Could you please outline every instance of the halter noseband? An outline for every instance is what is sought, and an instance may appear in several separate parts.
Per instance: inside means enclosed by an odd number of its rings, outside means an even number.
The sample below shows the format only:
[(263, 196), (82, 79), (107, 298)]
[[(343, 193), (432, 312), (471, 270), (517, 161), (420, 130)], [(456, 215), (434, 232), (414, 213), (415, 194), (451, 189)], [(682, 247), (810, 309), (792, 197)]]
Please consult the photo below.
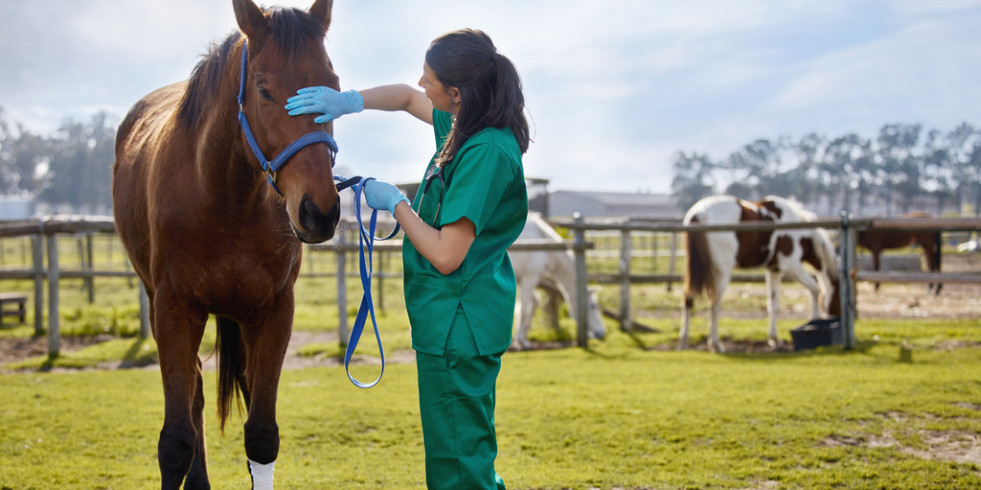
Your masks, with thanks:
[(312, 144), (323, 143), (328, 146), (331, 156), (331, 161), (333, 166), (338, 148), (336, 142), (330, 134), (324, 131), (317, 131), (306, 134), (291, 143), (271, 161), (267, 160), (260, 148), (249, 125), (243, 109), (245, 94), (247, 74), (247, 41), (245, 41), (242, 48), (240, 89), (238, 96), (239, 111), (238, 118), (247, 142), (261, 165), (263, 170), (266, 174), (268, 183), (281, 195), (283, 194), (276, 185), (279, 170), (297, 153), (302, 149)]

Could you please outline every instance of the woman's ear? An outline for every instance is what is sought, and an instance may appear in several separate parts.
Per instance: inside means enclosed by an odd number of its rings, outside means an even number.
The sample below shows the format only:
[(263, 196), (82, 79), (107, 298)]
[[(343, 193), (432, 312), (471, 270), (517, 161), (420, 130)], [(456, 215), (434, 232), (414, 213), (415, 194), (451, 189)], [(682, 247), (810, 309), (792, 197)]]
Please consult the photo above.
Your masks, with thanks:
[(450, 87), (447, 93), (451, 98), (451, 99), (455, 105), (459, 105), (461, 102), (461, 96), (459, 91), (457, 87)]

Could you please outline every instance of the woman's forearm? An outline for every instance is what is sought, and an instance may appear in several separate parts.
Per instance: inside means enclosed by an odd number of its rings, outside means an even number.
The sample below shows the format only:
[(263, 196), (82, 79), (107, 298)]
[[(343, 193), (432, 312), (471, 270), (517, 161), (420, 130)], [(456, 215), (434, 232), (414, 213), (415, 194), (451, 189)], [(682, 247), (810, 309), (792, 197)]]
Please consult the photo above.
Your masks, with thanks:
[(405, 234), (419, 253), (429, 261), (443, 274), (448, 274), (459, 268), (467, 254), (475, 238), (475, 226), (470, 220), (465, 218), (437, 229), (422, 221), (405, 201), (398, 203), (395, 210), (395, 217)]
[(405, 84), (396, 84), (375, 87), (358, 91), (364, 99), (364, 108), (385, 111), (404, 111), (425, 122), (432, 125), (432, 106), (431, 102), (424, 93)]

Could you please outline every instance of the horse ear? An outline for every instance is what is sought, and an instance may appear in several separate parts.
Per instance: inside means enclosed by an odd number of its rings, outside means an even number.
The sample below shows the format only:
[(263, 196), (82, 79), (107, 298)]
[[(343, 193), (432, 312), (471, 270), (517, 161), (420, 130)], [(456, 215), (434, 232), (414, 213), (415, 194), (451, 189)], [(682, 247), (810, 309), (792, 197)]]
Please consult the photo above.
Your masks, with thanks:
[(321, 23), (325, 33), (328, 29), (331, 21), (332, 0), (316, 0), (309, 10), (310, 15)]
[(260, 44), (268, 28), (268, 24), (262, 11), (252, 0), (233, 0), (233, 5), (236, 18), (239, 28), (244, 35), (255, 44)]

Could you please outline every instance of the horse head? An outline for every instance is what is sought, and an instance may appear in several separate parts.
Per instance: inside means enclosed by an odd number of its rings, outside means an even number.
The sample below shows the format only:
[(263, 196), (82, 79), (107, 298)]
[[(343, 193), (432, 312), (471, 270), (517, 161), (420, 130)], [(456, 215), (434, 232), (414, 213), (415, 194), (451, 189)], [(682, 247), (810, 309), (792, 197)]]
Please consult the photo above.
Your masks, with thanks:
[(841, 317), (841, 306), (838, 255), (837, 249), (828, 236), (827, 231), (821, 228), (815, 228), (813, 234), (814, 251), (817, 258), (816, 262), (812, 264), (818, 272), (817, 276), (821, 291), (819, 302), (822, 311), (830, 317)]
[[(332, 0), (316, 0), (308, 12), (291, 9), (272, 9), (264, 12), (250, 0), (234, 0), (234, 11), (240, 31), (244, 35), (240, 89), (240, 119), (243, 129), (243, 137), (259, 161), (258, 168), (265, 171), (270, 186), (281, 195), (293, 231), (300, 240), (310, 243), (321, 242), (332, 238), (340, 217), (340, 201), (332, 170), (336, 147), (330, 134), (333, 124), (316, 124), (313, 117), (290, 117), (283, 108), (286, 99), (306, 86), (327, 86), (339, 90), (339, 80), (333, 68), (323, 43), (331, 18)], [(263, 155), (268, 155), (274, 164), (278, 162), (277, 155), (286, 155), (285, 160), (268, 168)]]

